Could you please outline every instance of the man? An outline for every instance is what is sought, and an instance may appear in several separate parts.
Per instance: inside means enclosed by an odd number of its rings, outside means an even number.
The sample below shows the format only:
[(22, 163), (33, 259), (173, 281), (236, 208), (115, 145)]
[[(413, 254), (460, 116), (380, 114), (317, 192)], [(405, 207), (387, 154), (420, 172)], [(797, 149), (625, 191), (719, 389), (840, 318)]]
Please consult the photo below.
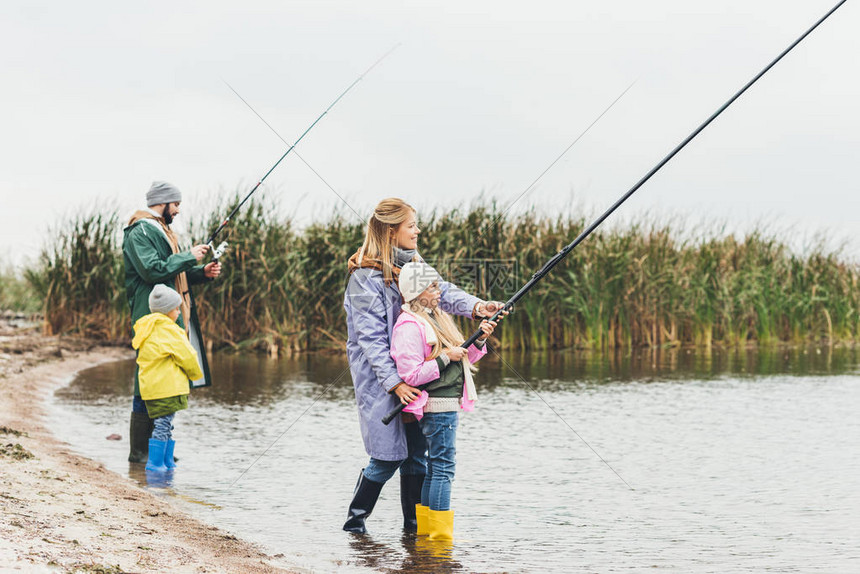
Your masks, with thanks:
[[(180, 214), (181, 192), (170, 183), (155, 181), (146, 195), (148, 209), (135, 212), (124, 231), (123, 250), (125, 269), (125, 285), (131, 312), (131, 325), (149, 312), (149, 296), (155, 284), (163, 284), (177, 291), (182, 299), (180, 315), (176, 322), (188, 332), (190, 342), (197, 352), (204, 378), (190, 383), (192, 388), (210, 385), (208, 364), (191, 291), (189, 286), (213, 279), (221, 275), (220, 263), (199, 264), (210, 248), (204, 244), (197, 245), (186, 251), (180, 252), (177, 239), (169, 224)], [(137, 368), (134, 383), (134, 395), (130, 426), (130, 447), (129, 462), (147, 462), (148, 444), (152, 430), (152, 423), (140, 394)]]

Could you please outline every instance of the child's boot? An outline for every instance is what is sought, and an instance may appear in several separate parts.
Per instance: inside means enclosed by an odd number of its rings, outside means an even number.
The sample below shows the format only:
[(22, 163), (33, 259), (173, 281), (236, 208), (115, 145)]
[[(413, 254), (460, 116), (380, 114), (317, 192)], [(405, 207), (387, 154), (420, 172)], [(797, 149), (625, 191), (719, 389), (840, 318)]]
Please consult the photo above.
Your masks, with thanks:
[(415, 510), (417, 525), (417, 535), (424, 536), (429, 534), (428, 515), (429, 507), (419, 504), (415, 504)]
[(171, 439), (167, 441), (164, 458), (164, 464), (168, 470), (174, 469), (176, 465), (174, 457), (175, 441)]
[(453, 540), (453, 532), (454, 510), (440, 511), (435, 511), (428, 508), (428, 518), (429, 540), (449, 541)]
[(155, 472), (166, 472), (167, 468), (165, 465), (165, 453), (167, 446), (167, 441), (163, 441), (154, 439), (150, 439), (149, 442), (148, 457), (148, 461), (145, 468), (146, 471)]

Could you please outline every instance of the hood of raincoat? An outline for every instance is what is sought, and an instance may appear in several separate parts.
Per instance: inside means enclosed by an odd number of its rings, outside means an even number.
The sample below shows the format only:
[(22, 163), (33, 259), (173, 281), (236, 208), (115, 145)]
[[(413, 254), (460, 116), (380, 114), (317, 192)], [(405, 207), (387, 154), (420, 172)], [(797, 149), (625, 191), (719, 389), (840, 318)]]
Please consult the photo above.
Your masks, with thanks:
[(134, 336), (132, 342), (132, 347), (136, 350), (140, 349), (143, 343), (152, 336), (157, 326), (167, 327), (176, 323), (163, 313), (151, 313), (140, 318), (134, 325)]

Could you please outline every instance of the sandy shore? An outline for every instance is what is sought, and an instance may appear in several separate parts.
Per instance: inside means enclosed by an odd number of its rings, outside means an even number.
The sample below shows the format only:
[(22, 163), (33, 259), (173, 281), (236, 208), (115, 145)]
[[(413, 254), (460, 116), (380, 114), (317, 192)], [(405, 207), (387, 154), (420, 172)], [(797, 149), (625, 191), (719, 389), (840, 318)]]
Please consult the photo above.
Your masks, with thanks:
[(46, 426), (46, 402), (55, 390), (68, 382), (75, 372), (102, 362), (130, 357), (130, 350), (97, 346), (86, 341), (40, 336), (37, 329), (7, 316), (0, 321), (0, 509), (0, 572), (232, 572), (253, 573), (288, 572), (277, 565), (279, 557), (268, 556), (259, 548), (221, 530), (198, 521), (159, 497), (153, 496), (131, 480), (106, 469), (102, 464), (72, 453), (62, 438), (53, 436)]

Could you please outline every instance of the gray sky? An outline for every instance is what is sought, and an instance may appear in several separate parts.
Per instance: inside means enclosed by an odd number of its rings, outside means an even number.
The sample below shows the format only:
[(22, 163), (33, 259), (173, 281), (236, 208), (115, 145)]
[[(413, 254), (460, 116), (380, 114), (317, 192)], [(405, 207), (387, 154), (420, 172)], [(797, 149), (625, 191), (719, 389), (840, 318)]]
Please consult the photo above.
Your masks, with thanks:
[[(298, 147), (299, 152), (364, 218), (379, 199), (399, 195), (422, 210), (467, 204), (482, 192), (510, 202), (635, 79), (636, 85), (519, 204), (554, 212), (572, 203), (603, 211), (713, 111), (834, 4), (836, 0), (669, 0), (598, 2), (286, 2), (145, 2), (118, 11), (116, 2), (44, 2), (10, 0), (0, 8), (0, 62), (3, 72), (0, 188), (4, 202), (2, 246), (5, 261), (36, 255), (49, 227), (75, 211), (104, 203), (129, 213), (140, 205), (152, 179), (170, 180), (184, 191), (184, 216), (211, 203), (218, 190), (247, 189), (270, 168), (286, 147), (221, 81), (226, 80), (291, 142), (368, 66), (398, 41), (403, 44), (348, 94)], [(613, 221), (634, 220), (640, 213), (681, 214), (696, 224), (726, 223), (735, 230), (763, 220), (803, 237), (814, 231), (849, 240), (855, 232), (860, 196), (855, 172), (860, 158), (860, 5), (849, 1), (633, 197)], [(295, 157), (287, 157), (262, 188), (305, 222), (346, 206)]]

